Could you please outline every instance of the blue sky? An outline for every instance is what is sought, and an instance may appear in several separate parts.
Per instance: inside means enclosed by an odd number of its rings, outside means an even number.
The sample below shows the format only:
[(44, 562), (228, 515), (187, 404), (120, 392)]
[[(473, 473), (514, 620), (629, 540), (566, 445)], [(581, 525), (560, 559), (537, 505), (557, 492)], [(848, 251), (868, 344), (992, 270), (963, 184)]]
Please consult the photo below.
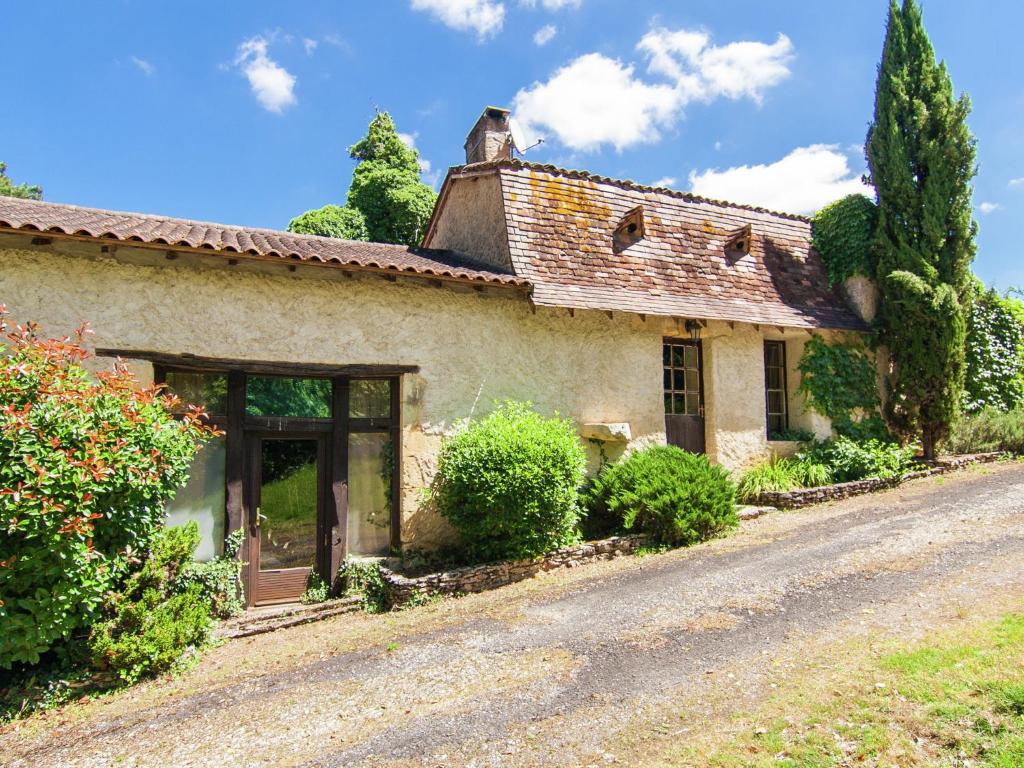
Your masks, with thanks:
[[(273, 2), (51, 2), (4, 0), (5, 96), (0, 107), (0, 156), (14, 180), (42, 184), (46, 200), (283, 229), (293, 215), (344, 198), (352, 166), (345, 148), (361, 136), (376, 107), (389, 110), (422, 154), (426, 179), (436, 186), (448, 166), (461, 163), (463, 138), (485, 104), (512, 106), (528, 133), (547, 138), (528, 158), (790, 210), (808, 210), (857, 187), (887, 4), (882, 0), (813, 3), (792, 1), (424, 0)], [(949, 65), (956, 89), (969, 91), (975, 106), (970, 123), (980, 143), (975, 202), (981, 231), (975, 272), (1000, 288), (1024, 284), (1024, 268), (1017, 260), (1018, 223), (1024, 213), (1024, 74), (1019, 52), (1024, 5), (1010, 0), (932, 0), (924, 4), (925, 22), (939, 54)]]

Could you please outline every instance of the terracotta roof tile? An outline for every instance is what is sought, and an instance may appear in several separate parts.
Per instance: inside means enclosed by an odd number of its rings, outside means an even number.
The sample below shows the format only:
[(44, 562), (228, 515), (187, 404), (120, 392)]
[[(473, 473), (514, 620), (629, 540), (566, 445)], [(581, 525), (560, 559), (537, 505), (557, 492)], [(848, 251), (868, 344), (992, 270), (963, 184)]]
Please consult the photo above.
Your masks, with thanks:
[[(508, 225), (511, 262), (516, 275), (533, 283), (533, 299), (536, 304), (772, 324), (793, 327), (862, 330), (866, 328), (836, 290), (829, 288), (824, 264), (810, 246), (811, 228), (808, 218), (707, 199), (685, 193), (514, 160), (505, 160), (453, 169), (453, 175), (493, 172), (499, 174)], [(611, 236), (625, 214), (637, 206), (644, 207), (645, 237), (618, 253), (613, 250)], [(725, 249), (730, 234), (749, 224), (752, 228), (752, 245), (749, 254)]]
[(234, 253), (285, 260), (312, 261), (357, 269), (385, 270), (441, 279), (479, 282), (524, 288), (529, 287), (529, 282), (514, 275), (479, 269), (464, 258), (449, 251), (414, 248), (398, 245), (362, 242), (169, 218), (136, 213), (110, 211), (0, 196), (0, 230), (36, 231), (47, 234), (85, 236), (126, 242), (210, 250), (228, 257)]

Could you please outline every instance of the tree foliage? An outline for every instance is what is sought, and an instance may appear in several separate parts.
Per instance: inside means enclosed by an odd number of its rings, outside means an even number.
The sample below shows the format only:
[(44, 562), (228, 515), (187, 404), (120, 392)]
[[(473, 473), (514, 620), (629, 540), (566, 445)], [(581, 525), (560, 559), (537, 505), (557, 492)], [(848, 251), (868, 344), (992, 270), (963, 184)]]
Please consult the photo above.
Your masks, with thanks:
[(26, 183), (16, 184), (7, 176), (6, 169), (6, 163), (0, 162), (0, 196), (7, 196), (25, 199), (38, 200), (42, 199), (42, 187), (35, 185), (30, 185)]
[(377, 114), (371, 122), (366, 136), (350, 148), (351, 157), (360, 161), (354, 171), (347, 204), (363, 212), (371, 241), (417, 245), (423, 236), (437, 197), (432, 189), (418, 180), (420, 171), (417, 152), (404, 144), (399, 137), (393, 119), (385, 112)]
[[(175, 401), (155, 387), (142, 388), (124, 365), (92, 377), (81, 364), (87, 354), (78, 339), (43, 339), (30, 324), (7, 334), (8, 347), (0, 357), (0, 611), (0, 669), (17, 662), (35, 663), (41, 653), (93, 620), (104, 595), (127, 570), (132, 560), (143, 553), (163, 521), (163, 506), (185, 482), (197, 447), (210, 433), (194, 409), (178, 420), (170, 414)], [(8, 331), (0, 306), (0, 331)]]
[(359, 210), (351, 207), (328, 204), (321, 208), (308, 211), (291, 220), (288, 226), (290, 232), (359, 241), (365, 241), (369, 239), (365, 218)]
[(305, 213), (293, 219), (289, 226), (289, 231), (350, 239), (402, 244), (414, 246), (420, 242), (433, 211), (436, 195), (430, 187), (420, 181), (420, 165), (417, 151), (409, 147), (401, 140), (393, 120), (387, 112), (378, 112), (369, 125), (367, 134), (348, 149), (351, 157), (357, 160), (345, 206), (329, 205)]
[(962, 404), (967, 413), (975, 413), (987, 408), (1008, 412), (1024, 402), (1024, 304), (1016, 298), (1001, 295), (993, 289), (986, 290), (976, 282), (967, 324), (966, 355), (966, 378)]
[(879, 207), (875, 241), (881, 302), (879, 316), (880, 337), (892, 356), (888, 415), (891, 425), (904, 437), (920, 434), (926, 458), (931, 456), (957, 414), (963, 389), (965, 366), (966, 305), (976, 229), (971, 212), (971, 180), (975, 172), (975, 141), (965, 122), (971, 106), (965, 95), (956, 100), (946, 66), (937, 62), (915, 0), (904, 0), (901, 8), (892, 0), (876, 90), (874, 120), (868, 132), (866, 151), (871, 178), (876, 190)]
[(817, 212), (813, 221), (813, 246), (821, 256), (826, 266), (830, 284), (836, 286), (855, 274), (871, 278), (875, 278), (875, 265), (872, 256), (872, 248), (877, 220), (877, 207), (874, 201), (862, 194), (852, 194), (824, 207)]

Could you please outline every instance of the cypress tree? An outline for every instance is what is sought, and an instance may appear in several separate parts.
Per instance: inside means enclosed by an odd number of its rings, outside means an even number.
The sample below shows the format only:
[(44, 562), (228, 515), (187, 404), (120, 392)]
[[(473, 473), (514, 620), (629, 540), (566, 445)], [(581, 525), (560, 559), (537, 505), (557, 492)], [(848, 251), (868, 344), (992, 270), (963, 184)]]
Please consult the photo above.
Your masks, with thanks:
[(890, 352), (888, 417), (894, 430), (904, 438), (920, 436), (925, 456), (930, 459), (958, 413), (964, 384), (965, 362), (966, 307), (970, 299), (970, 265), (975, 253), (976, 225), (971, 215), (971, 180), (975, 173), (975, 141), (966, 123), (971, 103), (965, 94), (956, 100), (945, 64), (936, 62), (934, 51), (924, 28), (920, 10), (914, 0), (904, 0), (901, 8), (891, 0), (886, 37), (878, 73), (874, 119), (865, 144), (871, 182), (875, 187), (879, 208), (874, 244), (881, 301), (879, 316), (880, 339)]

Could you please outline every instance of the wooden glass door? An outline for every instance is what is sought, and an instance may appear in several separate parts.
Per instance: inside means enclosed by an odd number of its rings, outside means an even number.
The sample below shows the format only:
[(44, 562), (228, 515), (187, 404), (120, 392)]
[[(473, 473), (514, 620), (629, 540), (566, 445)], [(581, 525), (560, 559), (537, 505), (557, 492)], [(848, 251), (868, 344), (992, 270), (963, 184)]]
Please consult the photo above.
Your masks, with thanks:
[(667, 443), (693, 453), (705, 453), (705, 430), (702, 361), (702, 349), (699, 341), (666, 339), (663, 345), (664, 396)]
[(251, 485), (250, 566), (251, 603), (259, 605), (297, 601), (306, 589), (312, 571), (323, 572), (325, 535), (323, 510), (325, 475), (325, 439), (316, 435), (283, 436), (260, 434), (250, 437)]

